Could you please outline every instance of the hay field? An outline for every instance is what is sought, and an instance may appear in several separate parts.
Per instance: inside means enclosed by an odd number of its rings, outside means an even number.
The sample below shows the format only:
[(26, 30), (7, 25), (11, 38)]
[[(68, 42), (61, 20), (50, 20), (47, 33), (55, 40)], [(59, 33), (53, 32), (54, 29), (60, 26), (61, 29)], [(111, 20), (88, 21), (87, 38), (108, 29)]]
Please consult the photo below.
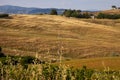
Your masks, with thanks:
[(84, 66), (88, 67), (87, 68), (99, 70), (120, 70), (120, 64), (119, 66), (120, 62), (120, 57), (104, 57), (102, 58), (96, 58), (82, 59), (77, 59), (65, 61), (62, 62), (62, 65), (64, 65), (75, 68), (82, 68)]
[(37, 54), (36, 53), (40, 55), (41, 58), (58, 58), (59, 54), (58, 55), (58, 50), (62, 51), (62, 56), (65, 58), (80, 58), (99, 57), (107, 57), (120, 56), (120, 30), (115, 28), (114, 26), (104, 25), (87, 22), (79, 19), (62, 17), (62, 16), (42, 15), (10, 15), (14, 18), (10, 19), (0, 19), (0, 45), (3, 49), (3, 52), (7, 54), (18, 55), (31, 55), (35, 56)]

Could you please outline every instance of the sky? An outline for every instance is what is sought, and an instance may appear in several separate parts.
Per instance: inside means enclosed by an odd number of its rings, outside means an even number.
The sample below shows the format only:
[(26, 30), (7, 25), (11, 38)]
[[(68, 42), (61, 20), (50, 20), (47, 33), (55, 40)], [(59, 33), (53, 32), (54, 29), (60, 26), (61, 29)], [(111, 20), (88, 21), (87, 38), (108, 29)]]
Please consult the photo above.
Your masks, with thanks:
[(73, 9), (88, 10), (104, 10), (111, 9), (112, 4), (113, 5), (117, 5), (116, 6), (120, 7), (120, 0), (0, 0), (0, 5), (12, 5), (16, 6), (29, 7), (45, 8), (60, 8), (69, 9)]

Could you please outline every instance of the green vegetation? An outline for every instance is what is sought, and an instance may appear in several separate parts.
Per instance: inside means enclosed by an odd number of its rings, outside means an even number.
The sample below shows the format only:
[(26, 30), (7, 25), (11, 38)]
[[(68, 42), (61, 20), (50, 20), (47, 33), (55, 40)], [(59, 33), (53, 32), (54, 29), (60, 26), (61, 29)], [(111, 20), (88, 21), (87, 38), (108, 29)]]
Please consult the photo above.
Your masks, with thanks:
[(65, 10), (63, 13), (64, 16), (69, 17), (82, 18), (90, 18), (91, 14), (90, 14), (87, 12), (82, 13), (81, 10), (72, 10), (68, 9), (70, 10)]
[(50, 15), (57, 15), (58, 14), (56, 10), (57, 9), (52, 9), (50, 13)]
[(5, 57), (4, 55), (4, 57), (0, 57), (0, 60), (2, 64), (7, 64), (8, 62), (8, 58), (12, 64), (18, 64), (18, 63), (22, 65), (31, 64), (33, 64), (35, 60), (36, 61), (38, 62), (36, 63), (41, 63), (41, 61), (36, 58), (35, 58), (31, 56), (21, 56), (23, 57), (19, 56), (9, 56), (11, 55)]
[(102, 19), (120, 19), (120, 14), (111, 14), (99, 13), (97, 16), (97, 18)]
[(5, 18), (9, 17), (9, 14), (0, 14), (0, 18)]
[[(0, 80), (10, 80), (8, 79), (15, 80), (97, 80), (95, 79), (100, 80), (119, 80), (120, 78), (120, 71), (118, 70), (112, 70), (108, 68), (106, 68), (103, 70), (97, 70), (88, 68), (85, 66), (84, 65), (81, 69), (80, 67), (77, 68), (70, 66), (65, 62), (60, 63), (58, 64), (54, 64), (49, 62), (43, 63), (36, 58), (29, 56), (19, 57), (21, 56), (8, 56), (6, 57), (0, 57)], [(95, 63), (96, 60), (97, 62), (97, 59), (94, 59), (94, 60), (90, 62)], [(75, 61), (76, 66), (77, 65), (77, 61)], [(75, 62), (71, 62), (72, 64)], [(93, 66), (93, 65), (94, 64), (90, 65)], [(85, 63), (85, 60), (84, 61)]]
[(5, 57), (5, 55), (6, 54), (2, 53), (2, 48), (0, 46), (0, 57)]
[(108, 70), (101, 71), (89, 69), (85, 67), (87, 66), (83, 66), (83, 68), (77, 69), (64, 65), (56, 66), (49, 63), (43, 64), (34, 63), (34, 64), (27, 65), (27, 67), (24, 66), (20, 64), (15, 64), (17, 65), (12, 64), (11, 59), (12, 58), (7, 58), (7, 64), (5, 65), (0, 62), (0, 75), (1, 73), (0, 79), (3, 80), (11, 80), (9, 79), (14, 80), (119, 80), (120, 78), (120, 71), (112, 71), (108, 69)]
[(113, 9), (117, 9), (117, 6), (113, 5), (112, 6)]

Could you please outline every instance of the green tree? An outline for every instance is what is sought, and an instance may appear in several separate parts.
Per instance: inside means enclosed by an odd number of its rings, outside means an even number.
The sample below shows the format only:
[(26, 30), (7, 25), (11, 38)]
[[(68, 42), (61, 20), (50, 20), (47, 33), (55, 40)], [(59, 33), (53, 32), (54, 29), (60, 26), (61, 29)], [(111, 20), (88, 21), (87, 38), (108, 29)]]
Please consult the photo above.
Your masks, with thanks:
[(114, 9), (116, 9), (118, 8), (114, 5), (112, 5), (113, 10)]
[(58, 14), (56, 10), (57, 9), (52, 9), (50, 13), (50, 15), (57, 15)]
[(81, 13), (81, 10), (72, 10), (68, 9), (70, 10), (65, 10), (63, 13), (64, 16), (69, 17), (82, 18), (90, 18), (91, 14), (87, 12), (85, 13)]
[(71, 17), (72, 11), (73, 10), (68, 9), (70, 10), (65, 10), (63, 13), (63, 15), (67, 17)]

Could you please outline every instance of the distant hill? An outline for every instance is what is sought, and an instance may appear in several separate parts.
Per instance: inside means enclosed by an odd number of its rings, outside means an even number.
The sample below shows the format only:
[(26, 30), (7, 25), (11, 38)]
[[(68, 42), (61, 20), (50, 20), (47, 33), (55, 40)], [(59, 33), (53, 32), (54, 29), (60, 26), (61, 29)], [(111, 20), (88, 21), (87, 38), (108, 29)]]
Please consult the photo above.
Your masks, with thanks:
[[(15, 14), (33, 14), (46, 13), (46, 14), (50, 13), (50, 12), (52, 8), (29, 8), (16, 6), (6, 5), (2, 6), (0, 6), (0, 13), (4, 13)], [(60, 14), (65, 10), (63, 9), (56, 9), (59, 15)]]

